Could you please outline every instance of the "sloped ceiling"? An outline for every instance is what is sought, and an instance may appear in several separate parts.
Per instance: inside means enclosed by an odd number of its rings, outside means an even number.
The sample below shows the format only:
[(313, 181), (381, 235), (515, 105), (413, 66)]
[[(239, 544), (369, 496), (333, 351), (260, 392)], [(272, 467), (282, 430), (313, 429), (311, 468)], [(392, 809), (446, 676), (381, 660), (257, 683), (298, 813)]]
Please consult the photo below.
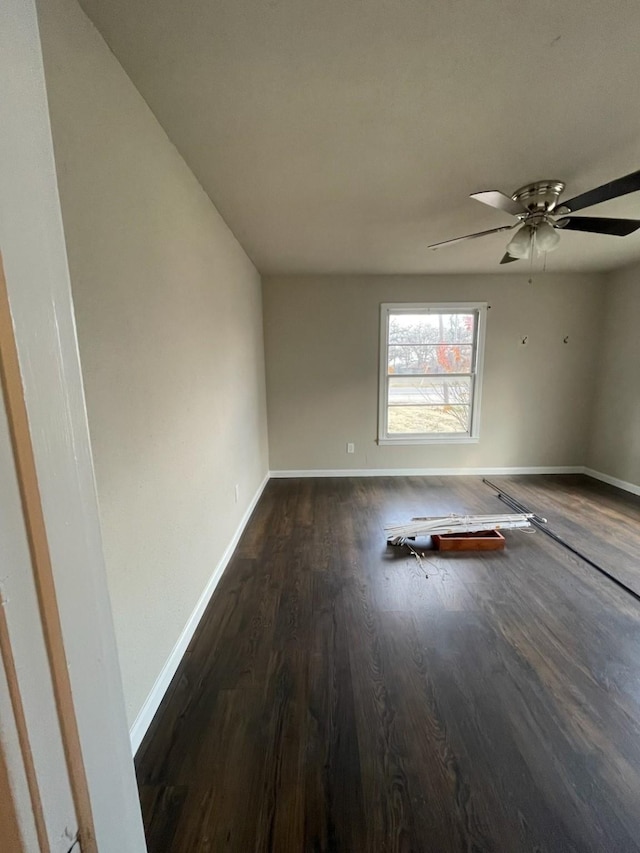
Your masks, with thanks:
[[(508, 233), (433, 252), (426, 244), (510, 222), (510, 218), (467, 198), (470, 192), (495, 188), (510, 193), (526, 182), (547, 177), (566, 181), (570, 196), (640, 168), (640, 3), (633, 0), (345, 0), (81, 0), (84, 7), (250, 256), (263, 273), (388, 273), (528, 271), (527, 261), (499, 268)], [(640, 233), (624, 238), (563, 233), (561, 247), (547, 258), (548, 270), (608, 270), (640, 259)], [(588, 210), (588, 214), (640, 217), (640, 193)]]

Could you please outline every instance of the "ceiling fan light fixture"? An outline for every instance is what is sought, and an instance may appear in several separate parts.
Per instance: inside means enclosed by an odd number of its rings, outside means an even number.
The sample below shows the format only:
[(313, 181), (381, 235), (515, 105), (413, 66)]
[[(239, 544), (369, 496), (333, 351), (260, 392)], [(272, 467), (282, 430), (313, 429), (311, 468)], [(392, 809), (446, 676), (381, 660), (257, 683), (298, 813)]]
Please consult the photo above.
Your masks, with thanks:
[(546, 253), (552, 251), (557, 248), (560, 242), (560, 236), (552, 225), (547, 222), (543, 222), (535, 229), (535, 246), (537, 251), (541, 253)]
[(523, 225), (515, 234), (506, 247), (506, 251), (509, 256), (520, 259), (526, 259), (530, 257), (532, 245), (532, 230), (529, 225)]
[(630, 219), (582, 216), (574, 216), (574, 212), (632, 193), (640, 192), (640, 170), (607, 183), (567, 200), (558, 201), (565, 188), (564, 182), (556, 180), (537, 181), (523, 186), (510, 196), (496, 190), (486, 190), (471, 194), (472, 198), (494, 209), (514, 216), (517, 221), (510, 225), (506, 225), (431, 244), (429, 249), (435, 249), (509, 230), (518, 229), (506, 248), (506, 252), (500, 263), (505, 264), (516, 260), (532, 258), (536, 254), (543, 255), (557, 248), (560, 242), (560, 229), (574, 231), (623, 237), (640, 230), (640, 219)]

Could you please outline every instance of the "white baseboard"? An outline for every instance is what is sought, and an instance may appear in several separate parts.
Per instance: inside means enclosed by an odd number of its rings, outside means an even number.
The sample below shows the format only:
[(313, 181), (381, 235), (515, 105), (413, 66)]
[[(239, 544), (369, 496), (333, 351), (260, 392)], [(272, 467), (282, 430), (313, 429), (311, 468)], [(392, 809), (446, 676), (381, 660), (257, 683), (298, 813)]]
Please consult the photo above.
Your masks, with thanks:
[(582, 472), (588, 476), (636, 495), (640, 495), (640, 486), (617, 478), (590, 468), (585, 467)]
[(214, 591), (236, 547), (250, 517), (270, 477), (268, 472), (246, 510), (232, 538), (224, 552), (176, 643), (155, 682), (152, 689), (139, 712), (130, 730), (131, 747), (134, 755), (137, 751), (169, 686), (204, 613)]
[(361, 477), (432, 476), (471, 476), (535, 474), (571, 474), (584, 472), (583, 466), (545, 466), (541, 467), (494, 467), (472, 468), (410, 468), (388, 469), (327, 469), (279, 470), (271, 471), (270, 476), (274, 478), (340, 477)]

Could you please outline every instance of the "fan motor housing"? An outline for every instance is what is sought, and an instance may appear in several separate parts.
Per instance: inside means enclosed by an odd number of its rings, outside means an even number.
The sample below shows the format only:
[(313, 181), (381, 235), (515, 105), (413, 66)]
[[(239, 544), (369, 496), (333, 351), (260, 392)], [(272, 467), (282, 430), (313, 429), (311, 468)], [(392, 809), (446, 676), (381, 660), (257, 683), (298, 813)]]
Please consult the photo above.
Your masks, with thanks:
[(560, 195), (565, 188), (565, 183), (557, 180), (544, 180), (525, 185), (514, 192), (511, 199), (520, 203), (528, 210), (533, 213), (538, 212), (542, 213), (551, 211), (556, 207)]

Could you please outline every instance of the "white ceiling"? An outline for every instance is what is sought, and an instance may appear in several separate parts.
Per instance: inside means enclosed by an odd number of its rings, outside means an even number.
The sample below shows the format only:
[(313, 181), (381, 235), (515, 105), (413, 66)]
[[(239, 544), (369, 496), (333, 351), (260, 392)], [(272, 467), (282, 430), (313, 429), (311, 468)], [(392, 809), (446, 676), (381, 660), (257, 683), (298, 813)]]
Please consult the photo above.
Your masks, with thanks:
[[(426, 244), (507, 223), (511, 218), (467, 198), (470, 192), (497, 188), (509, 194), (522, 184), (547, 177), (566, 181), (570, 196), (640, 168), (640, 2), (634, 0), (204, 0), (80, 0), (86, 10), (258, 268), (265, 273), (387, 273), (527, 271), (527, 262), (498, 267), (509, 233), (433, 252)], [(610, 269), (640, 258), (640, 232), (624, 238), (564, 232), (560, 249), (548, 256), (548, 270)], [(640, 217), (640, 193), (580, 213)]]

